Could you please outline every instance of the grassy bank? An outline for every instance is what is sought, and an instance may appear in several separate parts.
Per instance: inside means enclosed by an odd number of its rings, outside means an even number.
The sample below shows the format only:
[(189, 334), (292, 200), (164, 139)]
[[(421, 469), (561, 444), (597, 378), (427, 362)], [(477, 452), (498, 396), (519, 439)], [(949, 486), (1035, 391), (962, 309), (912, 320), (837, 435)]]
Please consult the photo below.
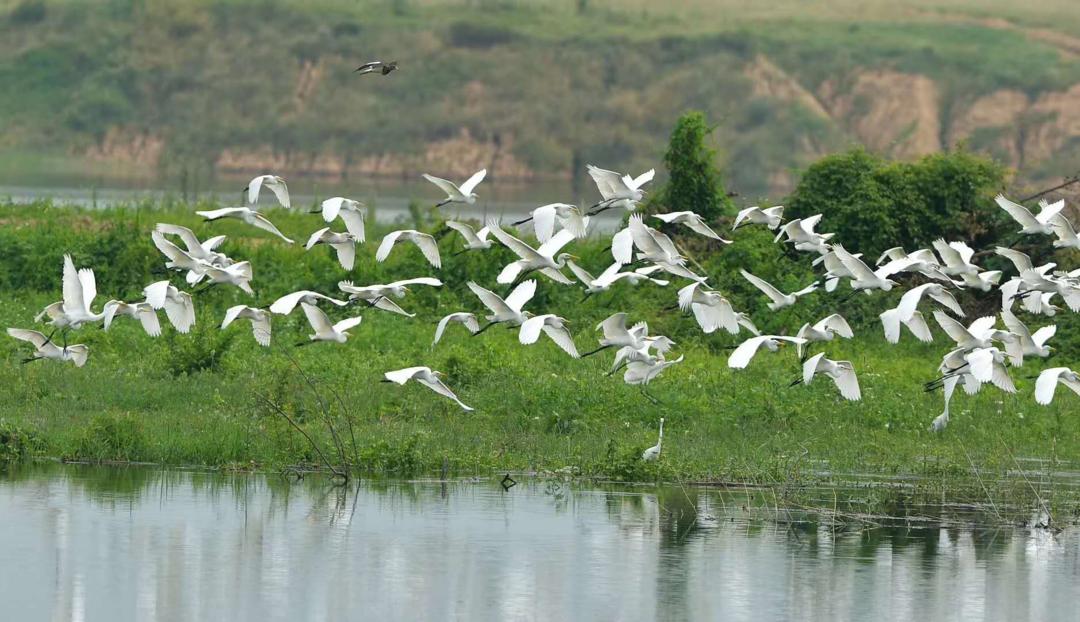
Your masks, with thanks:
[[(49, 363), (18, 364), (27, 349), (13, 339), (0, 339), (0, 436), (6, 453), (85, 459), (269, 468), (318, 461), (310, 446), (264, 401), (267, 397), (291, 415), (328, 454), (333, 452), (317, 397), (296, 369), (302, 369), (333, 404), (334, 416), (353, 427), (345, 442), (367, 472), (473, 474), (501, 470), (571, 470), (582, 475), (613, 478), (795, 483), (829, 479), (836, 473), (914, 476), (928, 495), (946, 490), (958, 498), (985, 498), (988, 485), (998, 494), (1030, 495), (1029, 483), (1012, 473), (1024, 464), (1037, 487), (1046, 488), (1054, 471), (1080, 462), (1080, 429), (1075, 396), (1064, 392), (1050, 409), (1036, 406), (1031, 395), (1037, 362), (1013, 372), (1021, 393), (1011, 397), (989, 388), (976, 397), (956, 396), (951, 426), (940, 436), (926, 431), (930, 420), (941, 411), (940, 394), (924, 395), (920, 384), (931, 378), (947, 343), (886, 345), (873, 318), (899, 294), (882, 294), (846, 303), (845, 312), (858, 334), (855, 340), (828, 344), (829, 357), (854, 361), (863, 389), (863, 402), (844, 403), (828, 381), (788, 389), (798, 370), (794, 352), (759, 356), (745, 372), (729, 371), (724, 361), (735, 339), (725, 334), (702, 335), (690, 319), (662, 309), (674, 301), (675, 287), (625, 289), (581, 302), (580, 291), (542, 282), (530, 309), (568, 316), (580, 350), (595, 344), (594, 324), (620, 309), (674, 339), (685, 362), (666, 371), (649, 389), (663, 403), (653, 404), (618, 377), (606, 377), (608, 354), (575, 362), (545, 339), (533, 347), (518, 344), (516, 332), (496, 328), (475, 339), (453, 327), (436, 349), (430, 347), (435, 321), (448, 312), (480, 309), (463, 284), (471, 277), (488, 284), (508, 257), (504, 250), (450, 257), (459, 240), (443, 238), (443, 289), (416, 288), (402, 303), (416, 319), (351, 308), (333, 316), (364, 315), (350, 343), (294, 348), (310, 332), (301, 314), (273, 319), (274, 346), (257, 347), (245, 321), (220, 332), (224, 309), (241, 301), (266, 306), (280, 295), (302, 287), (331, 292), (344, 273), (324, 248), (286, 247), (238, 224), (201, 225), (188, 206), (88, 212), (42, 204), (0, 207), (0, 324), (28, 328), (40, 307), (59, 298), (60, 258), (65, 251), (98, 272), (99, 304), (112, 297), (134, 300), (143, 285), (164, 276), (148, 233), (155, 221), (173, 222), (232, 235), (223, 250), (255, 264), (254, 302), (236, 290), (216, 288), (196, 297), (198, 322), (191, 335), (178, 335), (168, 325), (161, 339), (149, 339), (135, 322), (120, 318), (111, 330), (87, 329), (72, 334), (69, 341), (89, 344), (93, 352), (85, 368)], [(733, 265), (751, 260), (765, 277), (793, 285), (810, 277), (803, 262), (790, 261), (764, 236), (748, 231), (722, 253), (693, 250), (719, 285), (766, 330), (794, 332), (803, 321), (818, 319), (845, 294), (816, 295), (786, 311), (772, 315), (738, 277)], [(379, 384), (383, 371), (421, 363), (448, 373), (448, 382), (476, 412), (465, 413), (421, 387)], [(384, 265), (373, 263), (374, 242), (360, 248), (352, 279), (366, 284), (431, 273), (416, 253), (399, 248)], [(285, 233), (298, 236), (320, 225), (315, 215), (274, 213)], [(666, 417), (664, 457), (656, 466), (640, 462), (641, 450), (654, 444), (658, 418)], [(604, 266), (604, 244), (592, 240), (573, 247), (591, 269)], [(1071, 328), (1058, 331), (1064, 358), (1075, 355)], [(1022, 458), (1047, 460), (1033, 467)]]

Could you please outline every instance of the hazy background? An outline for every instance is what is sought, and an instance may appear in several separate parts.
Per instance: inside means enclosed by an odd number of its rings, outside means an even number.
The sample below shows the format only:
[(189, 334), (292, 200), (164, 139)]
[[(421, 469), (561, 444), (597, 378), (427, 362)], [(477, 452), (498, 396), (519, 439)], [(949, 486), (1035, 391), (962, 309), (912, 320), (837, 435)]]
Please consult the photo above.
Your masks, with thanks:
[[(580, 177), (586, 162), (635, 171), (657, 165), (675, 118), (686, 109), (702, 109), (713, 124), (729, 188), (747, 199), (785, 196), (803, 166), (828, 153), (861, 144), (890, 157), (907, 158), (964, 144), (1017, 170), (1019, 183), (1037, 183), (1080, 170), (1080, 35), (1080, 3), (1063, 0), (1020, 3), (1010, 0), (770, 0), (682, 0), (536, 0), (525, 2), (486, 0), (150, 1), (0, 0), (0, 185), (143, 185), (187, 191), (232, 184), (231, 178), (274, 170), (307, 188), (357, 183), (399, 185), (425, 171), (458, 178), (486, 165), (494, 185), (582, 191)], [(399, 60), (402, 69), (387, 77), (354, 75), (352, 69), (370, 59)]]

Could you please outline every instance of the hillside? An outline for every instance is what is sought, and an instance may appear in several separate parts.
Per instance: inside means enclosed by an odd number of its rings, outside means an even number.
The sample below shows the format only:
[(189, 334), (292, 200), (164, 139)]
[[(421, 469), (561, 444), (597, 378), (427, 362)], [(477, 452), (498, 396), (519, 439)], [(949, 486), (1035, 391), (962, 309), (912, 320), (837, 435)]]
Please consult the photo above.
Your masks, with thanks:
[[(783, 0), (760, 7), (736, 0), (691, 0), (663, 10), (646, 2), (445, 0), (279, 2), (178, 0), (151, 2), (0, 1), (0, 164), (12, 171), (62, 165), (172, 178), (271, 170), (332, 176), (414, 176), (421, 170), (458, 176), (484, 165), (501, 179), (567, 179), (591, 162), (628, 170), (655, 165), (675, 117), (688, 108), (703, 109), (714, 122), (730, 185), (745, 196), (779, 195), (788, 191), (799, 169), (824, 154), (858, 143), (901, 159), (965, 143), (1017, 169), (1026, 182), (1071, 173), (1080, 167), (1080, 108), (1068, 104), (1080, 94), (1080, 40), (1066, 33), (1080, 21), (1080, 8), (1054, 0), (1023, 10), (1000, 0), (896, 3), (830, 0), (812, 11), (807, 3)], [(369, 58), (398, 59), (403, 69), (387, 77), (353, 75), (352, 69)]]

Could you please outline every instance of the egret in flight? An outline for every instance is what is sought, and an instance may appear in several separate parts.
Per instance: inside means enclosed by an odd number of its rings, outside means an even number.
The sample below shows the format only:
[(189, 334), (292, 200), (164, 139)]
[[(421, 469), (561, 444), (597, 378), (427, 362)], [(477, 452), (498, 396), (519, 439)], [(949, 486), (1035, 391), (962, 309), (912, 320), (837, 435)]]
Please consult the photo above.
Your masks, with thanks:
[(1037, 216), (1024, 206), (1014, 202), (1000, 194), (995, 197), (995, 202), (1015, 220), (1021, 226), (1020, 235), (1053, 235), (1054, 231), (1051, 222), (1052, 218), (1060, 213), (1064, 207), (1064, 199), (1052, 204), (1043, 203)]
[(520, 325), (532, 315), (521, 308), (535, 295), (536, 285), (536, 280), (528, 280), (517, 285), (514, 289), (505, 299), (471, 281), (466, 284), (470, 289), (491, 312), (486, 318), (489, 323), (473, 335), (478, 335), (497, 323), (502, 323), (512, 327)]
[(366, 242), (365, 231), (364, 203), (342, 197), (332, 197), (321, 202), (321, 213), (325, 223), (330, 223), (340, 216), (344, 224), (347, 232), (353, 236), (356, 242), (361, 243)]
[(1072, 390), (1076, 394), (1080, 395), (1080, 375), (1065, 366), (1043, 370), (1039, 375), (1036, 381), (1035, 398), (1040, 405), (1049, 405), (1053, 399), (1057, 385), (1061, 384)]
[(271, 338), (271, 314), (266, 310), (256, 308), (245, 305), (236, 305), (227, 309), (224, 319), (221, 325), (221, 329), (225, 329), (234, 321), (241, 318), (250, 320), (253, 335), (257, 343), (266, 347), (270, 346)]
[(302, 301), (300, 304), (314, 333), (309, 335), (309, 342), (302, 342), (296, 345), (305, 345), (319, 341), (346, 343), (349, 335), (348, 330), (360, 324), (363, 318), (359, 316), (348, 318), (332, 324), (324, 312), (317, 307)]
[(248, 203), (253, 205), (258, 203), (261, 189), (264, 187), (268, 188), (274, 194), (281, 206), (287, 209), (291, 207), (289, 192), (287, 185), (284, 179), (278, 176), (266, 174), (253, 178), (245, 189)]
[(36, 348), (33, 355), (22, 360), (23, 364), (38, 360), (47, 359), (61, 361), (72, 361), (76, 367), (82, 367), (86, 362), (89, 352), (88, 346), (81, 344), (58, 346), (43, 334), (37, 331), (14, 328), (8, 328), (7, 331), (9, 335), (18, 340), (29, 342)]
[(668, 224), (682, 224), (691, 230), (701, 235), (718, 241), (724, 244), (730, 244), (732, 242), (721, 237), (711, 228), (707, 225), (701, 216), (691, 211), (682, 211), (660, 214), (656, 214), (652, 216)]
[(413, 380), (433, 391), (455, 401), (464, 411), (473, 411), (473, 408), (463, 403), (456, 395), (441, 379), (442, 372), (434, 371), (427, 367), (420, 366), (385, 372), (383, 382), (391, 382), (400, 385), (406, 384), (409, 380)]
[(757, 206), (753, 206), (744, 209), (738, 212), (734, 221), (732, 228), (733, 231), (741, 226), (748, 224), (759, 224), (764, 225), (771, 230), (776, 230), (781, 224), (784, 206), (776, 206), (763, 209)]
[(565, 318), (552, 314), (543, 314), (526, 319), (521, 325), (519, 332), (519, 342), (528, 346), (537, 342), (541, 331), (549, 337), (552, 341), (573, 358), (580, 358), (573, 339), (565, 325), (569, 323)]
[(103, 329), (108, 330), (116, 316), (126, 316), (138, 319), (147, 335), (151, 337), (159, 337), (162, 331), (156, 310), (148, 302), (128, 303), (116, 300), (107, 302), (104, 308), (104, 316)]
[(816, 281), (810, 285), (802, 289), (789, 294), (785, 294), (763, 279), (752, 274), (741, 268), (739, 273), (748, 281), (767, 296), (772, 301), (767, 305), (770, 310), (775, 311), (788, 306), (794, 305), (797, 299), (813, 292), (817, 289), (818, 283)]
[(317, 292), (306, 290), (302, 290), (282, 296), (270, 305), (269, 309), (272, 313), (282, 315), (289, 315), (297, 305), (301, 302), (312, 305), (318, 304), (320, 300), (329, 302), (340, 307), (348, 305), (348, 302), (336, 299)]
[(187, 292), (182, 291), (165, 280), (151, 284), (144, 288), (143, 294), (147, 303), (155, 309), (165, 309), (167, 317), (177, 331), (181, 333), (188, 333), (196, 321), (192, 296)]
[(824, 353), (818, 353), (808, 358), (803, 365), (803, 374), (801, 378), (793, 382), (791, 386), (798, 384), (809, 385), (815, 375), (824, 375), (831, 378), (844, 399), (852, 401), (857, 401), (861, 399), (861, 392), (854, 368), (850, 361), (836, 361), (826, 358)]
[(436, 207), (441, 207), (450, 203), (462, 203), (470, 205), (475, 204), (478, 197), (473, 191), (483, 180), (487, 173), (487, 169), (482, 169), (474, 174), (459, 187), (450, 181), (427, 174), (422, 174), (423, 178), (436, 185), (447, 194), (447, 198), (437, 204)]
[(196, 211), (195, 213), (210, 221), (225, 218), (234, 218), (277, 236), (287, 243), (292, 244), (293, 240), (285, 236), (269, 219), (259, 212), (247, 207), (227, 207), (214, 210)]
[(345, 271), (353, 270), (355, 259), (355, 245), (358, 240), (352, 233), (338, 233), (330, 231), (329, 226), (313, 233), (305, 246), (305, 250), (309, 250), (317, 244), (326, 244), (334, 249), (339, 263)]
[(593, 205), (590, 209), (599, 208), (588, 215), (593, 215), (617, 207), (622, 207), (630, 211), (634, 210), (645, 195), (641, 187), (653, 179), (656, 170), (651, 169), (635, 178), (612, 171), (599, 168), (591, 164), (587, 166), (587, 171), (596, 184), (603, 200)]
[(433, 347), (440, 341), (444, 332), (450, 323), (460, 323), (472, 334), (476, 334), (480, 329), (478, 321), (476, 317), (473, 313), (465, 312), (457, 312), (446, 315), (438, 322), (432, 344)]
[(414, 230), (398, 230), (385, 235), (376, 252), (375, 258), (377, 262), (384, 262), (398, 241), (410, 242), (417, 246), (427, 261), (438, 270), (442, 267), (441, 258), (436, 240), (431, 235)]

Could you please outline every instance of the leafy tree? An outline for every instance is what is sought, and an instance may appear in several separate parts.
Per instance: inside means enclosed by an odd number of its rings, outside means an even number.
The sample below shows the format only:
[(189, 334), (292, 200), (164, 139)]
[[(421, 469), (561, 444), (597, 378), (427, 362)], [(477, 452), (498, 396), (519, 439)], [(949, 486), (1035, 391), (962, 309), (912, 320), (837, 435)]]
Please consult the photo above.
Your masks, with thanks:
[(664, 157), (664, 163), (669, 172), (669, 180), (648, 207), (650, 212), (661, 211), (694, 211), (710, 223), (733, 212), (734, 206), (726, 192), (720, 172), (715, 164), (716, 151), (705, 143), (712, 130), (706, 122), (704, 114), (698, 111), (690, 111), (680, 117), (672, 133), (667, 151)]
[(795, 218), (821, 213), (825, 215), (820, 230), (836, 232), (836, 239), (852, 250), (874, 256), (891, 246), (902, 245), (909, 250), (928, 245), (936, 238), (961, 239), (977, 247), (986, 245), (1006, 235), (1001, 212), (991, 199), (1005, 184), (1005, 169), (994, 162), (961, 150), (928, 155), (914, 162), (889, 162), (860, 148), (848, 152), (827, 156), (808, 168), (787, 203), (786, 217)]

